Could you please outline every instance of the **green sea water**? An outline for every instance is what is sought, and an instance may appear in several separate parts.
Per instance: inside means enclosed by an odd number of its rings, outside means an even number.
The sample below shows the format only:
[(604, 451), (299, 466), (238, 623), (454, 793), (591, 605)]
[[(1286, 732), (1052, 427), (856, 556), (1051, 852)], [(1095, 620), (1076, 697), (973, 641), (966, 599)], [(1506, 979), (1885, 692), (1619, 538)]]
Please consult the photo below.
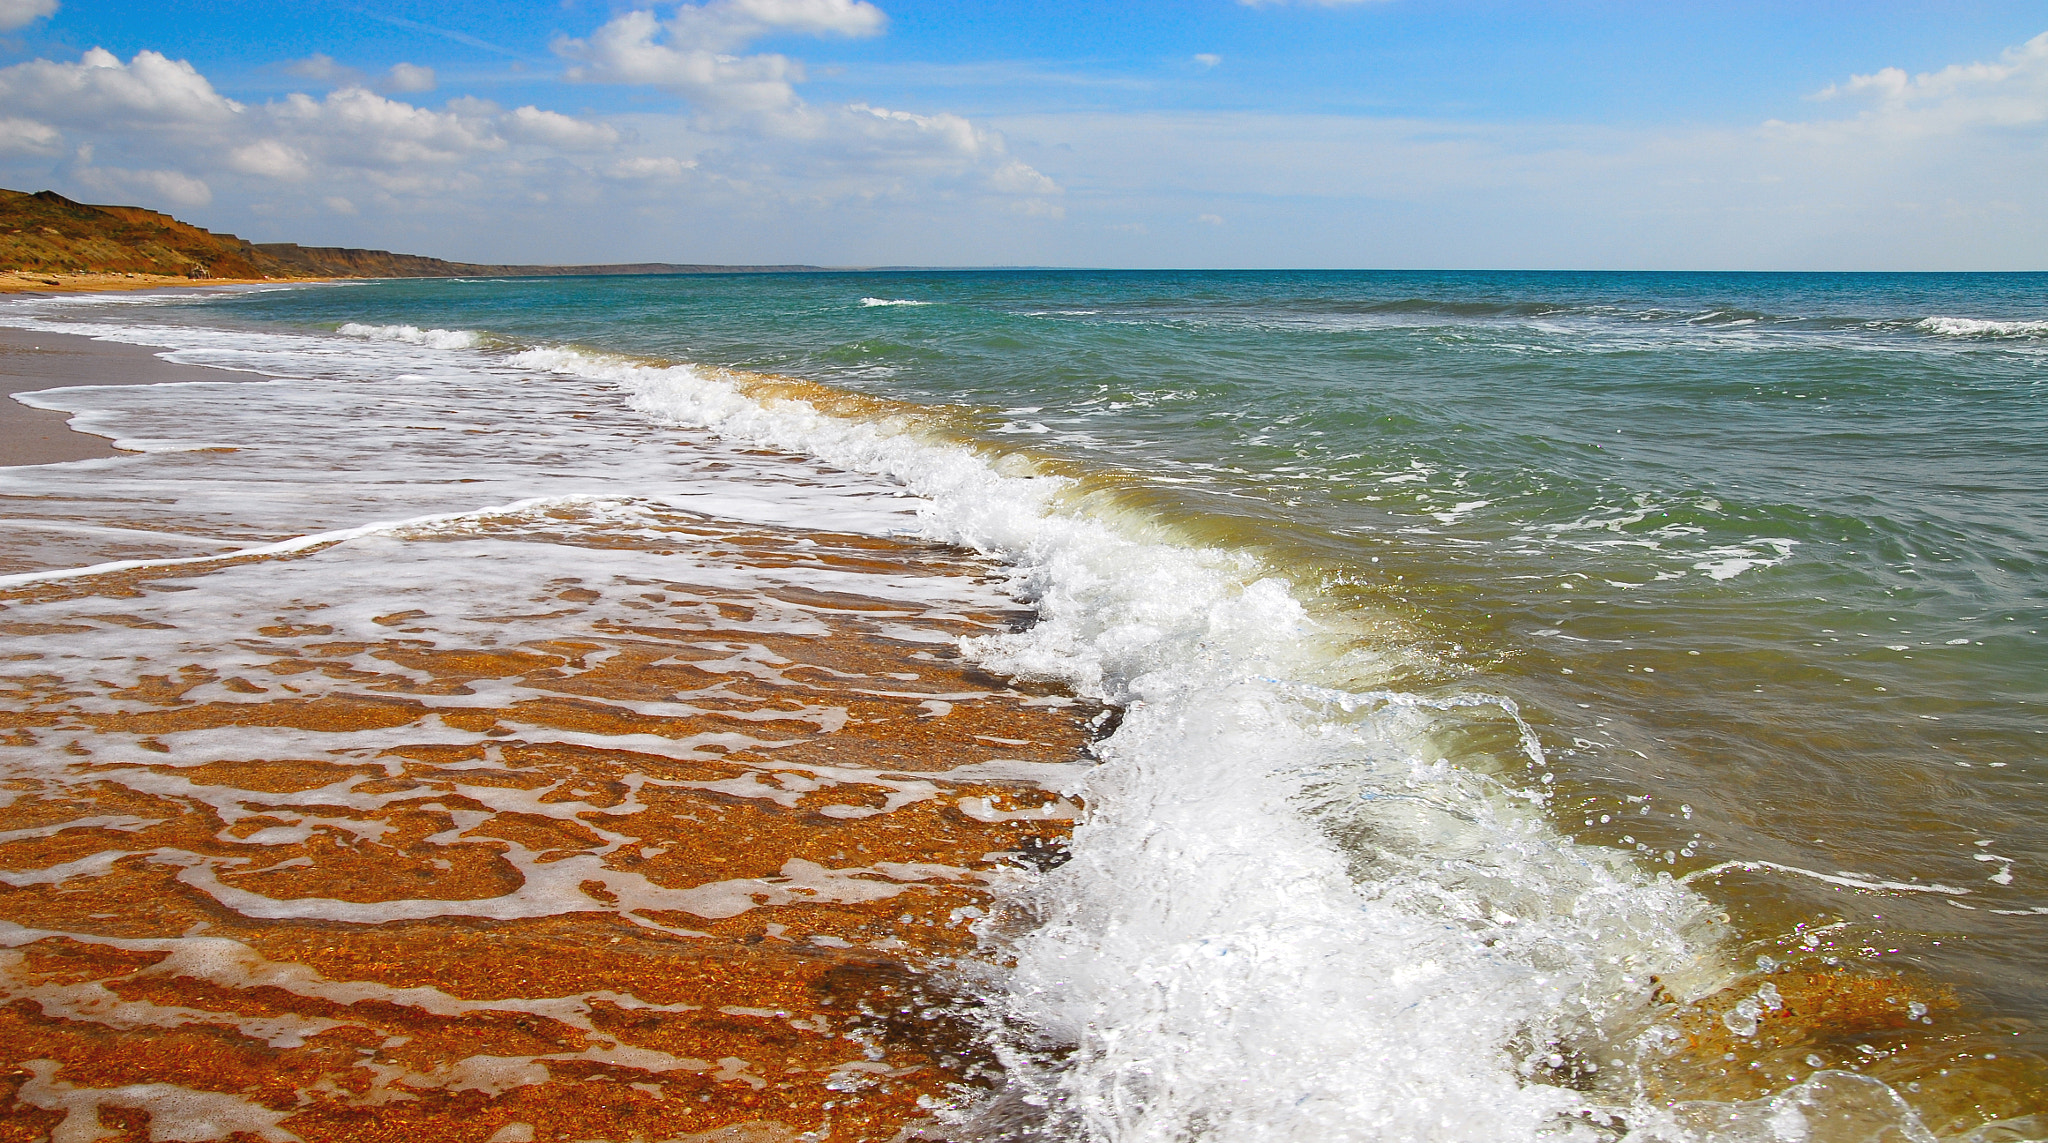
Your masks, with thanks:
[[(1437, 700), (1478, 693), (1508, 697), (1541, 743), (1543, 776), (1498, 719), (1442, 728), (1448, 764), (1534, 787), (1555, 829), (1692, 888), (1723, 912), (1733, 961), (1861, 973), (1939, 1001), (1930, 1017), (1830, 1049), (1826, 1064), (1882, 1078), (1935, 1123), (1961, 1128), (2048, 1110), (2048, 445), (2048, 275), (1844, 275), (1013, 271), (389, 282), (269, 291), (123, 308), (120, 320), (257, 334), (384, 329), (383, 345), (426, 331), (478, 331), (486, 354), (564, 345), (645, 362), (712, 365), (788, 377), (875, 401), (848, 415), (907, 418), (929, 433), (1070, 478), (1064, 503), (1159, 540), (1241, 553), (1290, 588), (1351, 650), (1357, 683)], [(1352, 837), (1355, 875), (1369, 882), (1385, 854)]]

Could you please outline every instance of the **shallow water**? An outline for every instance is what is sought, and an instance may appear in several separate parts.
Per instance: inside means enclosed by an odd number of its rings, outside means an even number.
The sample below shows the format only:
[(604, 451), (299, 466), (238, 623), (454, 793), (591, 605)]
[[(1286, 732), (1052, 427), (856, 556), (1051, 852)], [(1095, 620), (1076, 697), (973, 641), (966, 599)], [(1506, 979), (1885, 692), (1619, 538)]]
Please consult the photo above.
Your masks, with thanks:
[[(982, 937), (1011, 968), (979, 986), (1008, 1019), (987, 1038), (1008, 1062), (1005, 1096), (954, 1112), (979, 1129), (1113, 1139), (1704, 1138), (1875, 1138), (1859, 1122), (1944, 1138), (2042, 1112), (2048, 990), (2042, 611), (2048, 589), (2047, 325), (2042, 276), (1016, 273), (358, 284), (209, 296), (15, 303), (11, 316), (176, 347), (176, 357), (297, 378), (179, 395), (159, 388), (44, 394), (88, 428), (154, 451), (139, 461), (73, 466), (75, 491), (50, 501), (48, 470), (16, 470), (9, 515), (96, 525), (17, 560), (58, 564), (202, 554), (147, 538), (163, 530), (233, 545), (550, 496), (655, 497), (721, 518), (961, 543), (1000, 560), (1038, 625), (967, 645), (986, 668), (1060, 683), (1127, 709), (1086, 782), (1072, 860), (1011, 891), (1012, 919)], [(718, 480), (660, 447), (661, 425), (709, 431), (703, 448), (768, 447), (791, 457)], [(779, 472), (840, 498), (791, 500), (752, 490)]]

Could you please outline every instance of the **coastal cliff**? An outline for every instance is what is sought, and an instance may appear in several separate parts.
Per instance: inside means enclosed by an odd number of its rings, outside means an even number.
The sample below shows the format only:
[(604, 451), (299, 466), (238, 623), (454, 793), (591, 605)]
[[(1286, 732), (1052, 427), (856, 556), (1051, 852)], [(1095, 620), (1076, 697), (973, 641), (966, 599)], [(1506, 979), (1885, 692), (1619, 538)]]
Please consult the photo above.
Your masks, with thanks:
[(390, 251), (251, 242), (234, 235), (208, 231), (144, 207), (81, 204), (50, 191), (31, 193), (0, 189), (0, 271), (20, 274), (135, 275), (215, 280), (499, 276), (556, 276), (772, 272), (814, 270), (811, 266), (736, 266), (654, 263), (561, 266), (470, 264)]

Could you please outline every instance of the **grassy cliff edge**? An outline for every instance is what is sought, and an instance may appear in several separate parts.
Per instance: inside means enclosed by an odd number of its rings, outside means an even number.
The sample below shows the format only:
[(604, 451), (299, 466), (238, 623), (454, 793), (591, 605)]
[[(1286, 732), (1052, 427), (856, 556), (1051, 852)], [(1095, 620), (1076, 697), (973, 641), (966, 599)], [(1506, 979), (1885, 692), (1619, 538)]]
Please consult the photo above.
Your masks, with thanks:
[(135, 275), (211, 280), (668, 274), (802, 271), (816, 266), (734, 266), (652, 263), (560, 266), (472, 264), (378, 250), (301, 246), (290, 243), (252, 243), (234, 235), (207, 231), (145, 207), (84, 205), (50, 191), (31, 193), (0, 189), (0, 274)]

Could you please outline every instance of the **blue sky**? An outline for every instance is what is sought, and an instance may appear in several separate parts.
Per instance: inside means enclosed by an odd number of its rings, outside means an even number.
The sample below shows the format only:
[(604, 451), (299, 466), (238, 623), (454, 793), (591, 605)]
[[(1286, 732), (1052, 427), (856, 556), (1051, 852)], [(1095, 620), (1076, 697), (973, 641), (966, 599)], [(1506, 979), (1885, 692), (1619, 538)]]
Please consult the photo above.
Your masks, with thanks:
[(2048, 269), (2048, 4), (2026, 4), (1237, 2), (1217, 0), (1089, 5), (858, 0), (734, 0), (642, 5), (607, 0), (280, 2), (0, 0), (0, 185), (154, 206), (253, 239), (378, 246), (473, 260), (795, 262), (834, 264), (1914, 269)]

